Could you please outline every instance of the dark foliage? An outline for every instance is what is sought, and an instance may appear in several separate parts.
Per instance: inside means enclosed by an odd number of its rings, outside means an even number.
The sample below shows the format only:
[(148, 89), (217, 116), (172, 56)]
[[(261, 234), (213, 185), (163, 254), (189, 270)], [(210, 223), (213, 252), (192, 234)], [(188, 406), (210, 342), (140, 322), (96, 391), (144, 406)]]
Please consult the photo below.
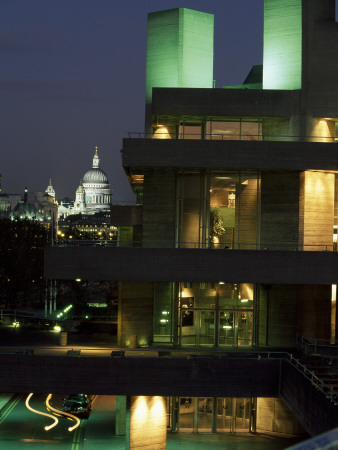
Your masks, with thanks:
[(47, 231), (43, 225), (36, 221), (24, 220), (13, 221), (9, 219), (0, 219), (0, 303), (5, 307), (15, 308), (21, 306), (27, 306), (42, 300), (44, 293), (43, 267), (44, 247), (47, 242)]

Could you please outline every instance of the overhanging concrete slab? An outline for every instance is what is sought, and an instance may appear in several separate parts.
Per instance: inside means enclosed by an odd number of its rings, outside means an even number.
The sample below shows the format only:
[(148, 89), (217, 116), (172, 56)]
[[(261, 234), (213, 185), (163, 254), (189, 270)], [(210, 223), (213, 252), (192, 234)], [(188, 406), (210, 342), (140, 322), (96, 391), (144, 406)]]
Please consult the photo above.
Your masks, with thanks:
[(137, 248), (78, 246), (70, 246), (60, 247), (45, 247), (44, 276), (48, 279), (74, 279), (79, 278), (87, 280), (146, 281), (171, 281), (216, 282), (222, 281), (233, 282), (243, 282), (277, 284), (337, 284), (338, 264), (338, 253), (326, 251), (241, 250), (189, 249), (163, 248)]
[(307, 142), (305, 146), (303, 142), (263, 141), (250, 141), (226, 140), (222, 141), (202, 140), (182, 140), (170, 139), (166, 140), (154, 139), (123, 139), (122, 157), (124, 169), (139, 170), (142, 174), (143, 170), (158, 168), (202, 169), (219, 170), (262, 170), (290, 170), (294, 171), (315, 170), (338, 170), (338, 157), (337, 144), (333, 143)]

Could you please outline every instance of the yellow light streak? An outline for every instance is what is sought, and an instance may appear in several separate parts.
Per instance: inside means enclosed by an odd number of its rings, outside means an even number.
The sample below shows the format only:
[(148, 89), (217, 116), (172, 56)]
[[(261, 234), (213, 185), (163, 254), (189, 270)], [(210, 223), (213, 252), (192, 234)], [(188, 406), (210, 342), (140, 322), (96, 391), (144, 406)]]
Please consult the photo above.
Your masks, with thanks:
[(73, 415), (60, 410), (55, 408), (50, 405), (50, 400), (52, 396), (52, 394), (49, 394), (46, 399), (46, 406), (52, 411), (58, 414), (64, 415), (67, 416), (76, 421), (76, 423), (73, 427), (69, 427), (68, 430), (70, 432), (77, 428), (80, 424), (81, 422), (79, 418)]
[(27, 397), (25, 402), (27, 409), (37, 414), (49, 417), (55, 422), (48, 426), (46, 426), (44, 427), (46, 431), (47, 431), (54, 427), (58, 424), (59, 420), (54, 416), (50, 414), (35, 410), (29, 405), (29, 401), (30, 399), (33, 395), (33, 393), (30, 393)]

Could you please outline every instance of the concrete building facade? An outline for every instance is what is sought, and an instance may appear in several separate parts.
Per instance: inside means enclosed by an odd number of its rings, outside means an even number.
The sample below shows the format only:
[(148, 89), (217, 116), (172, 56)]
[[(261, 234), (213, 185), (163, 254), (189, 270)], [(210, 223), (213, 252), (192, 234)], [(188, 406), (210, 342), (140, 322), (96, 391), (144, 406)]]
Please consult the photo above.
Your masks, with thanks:
[[(144, 139), (124, 138), (122, 153), (123, 166), (135, 191), (143, 195), (142, 248), (107, 249), (51, 248), (46, 251), (46, 278), (89, 277), (120, 280), (118, 338), (120, 347), (127, 347), (136, 338), (138, 346), (203, 349), (229, 352), (295, 350), (299, 337), (321, 339), (328, 343), (338, 340), (336, 328), (337, 314), (336, 310), (338, 201), (338, 159), (336, 149), (338, 114), (337, 60), (332, 56), (338, 47), (338, 26), (335, 20), (335, 0), (264, 0), (264, 51), (261, 89), (241, 88), (214, 89), (212, 85), (212, 60), (213, 20), (211, 15), (179, 9), (150, 14), (148, 24), (146, 127)], [(229, 398), (203, 397), (202, 390), (199, 397), (177, 397), (176, 405), (193, 412), (188, 422), (173, 417), (174, 426), (198, 431), (205, 430), (222, 431), (217, 421), (223, 410), (231, 411), (231, 419), (238, 417), (237, 411), (246, 411), (238, 429), (252, 429), (252, 410), (259, 410), (255, 419), (267, 429), (281, 431), (292, 430), (299, 433), (300, 425), (276, 396), (270, 400), (258, 396)], [(301, 406), (284, 399), (305, 429), (311, 433), (306, 412), (299, 414)], [(203, 409), (212, 421), (206, 425), (198, 415)], [(192, 41), (200, 50), (200, 58), (188, 50)], [(286, 420), (268, 420), (272, 409)], [(206, 75), (196, 82), (196, 73)]]

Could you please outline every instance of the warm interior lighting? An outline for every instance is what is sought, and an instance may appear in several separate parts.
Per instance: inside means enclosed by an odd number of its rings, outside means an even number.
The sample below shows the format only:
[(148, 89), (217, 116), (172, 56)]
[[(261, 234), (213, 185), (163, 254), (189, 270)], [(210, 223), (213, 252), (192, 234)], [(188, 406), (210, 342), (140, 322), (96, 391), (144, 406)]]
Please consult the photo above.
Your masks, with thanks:
[(159, 126), (155, 131), (153, 137), (153, 138), (158, 139), (169, 139), (171, 138), (168, 130), (165, 126)]
[(138, 185), (143, 184), (144, 180), (144, 175), (142, 174), (130, 174), (128, 177), (131, 184), (134, 185)]

